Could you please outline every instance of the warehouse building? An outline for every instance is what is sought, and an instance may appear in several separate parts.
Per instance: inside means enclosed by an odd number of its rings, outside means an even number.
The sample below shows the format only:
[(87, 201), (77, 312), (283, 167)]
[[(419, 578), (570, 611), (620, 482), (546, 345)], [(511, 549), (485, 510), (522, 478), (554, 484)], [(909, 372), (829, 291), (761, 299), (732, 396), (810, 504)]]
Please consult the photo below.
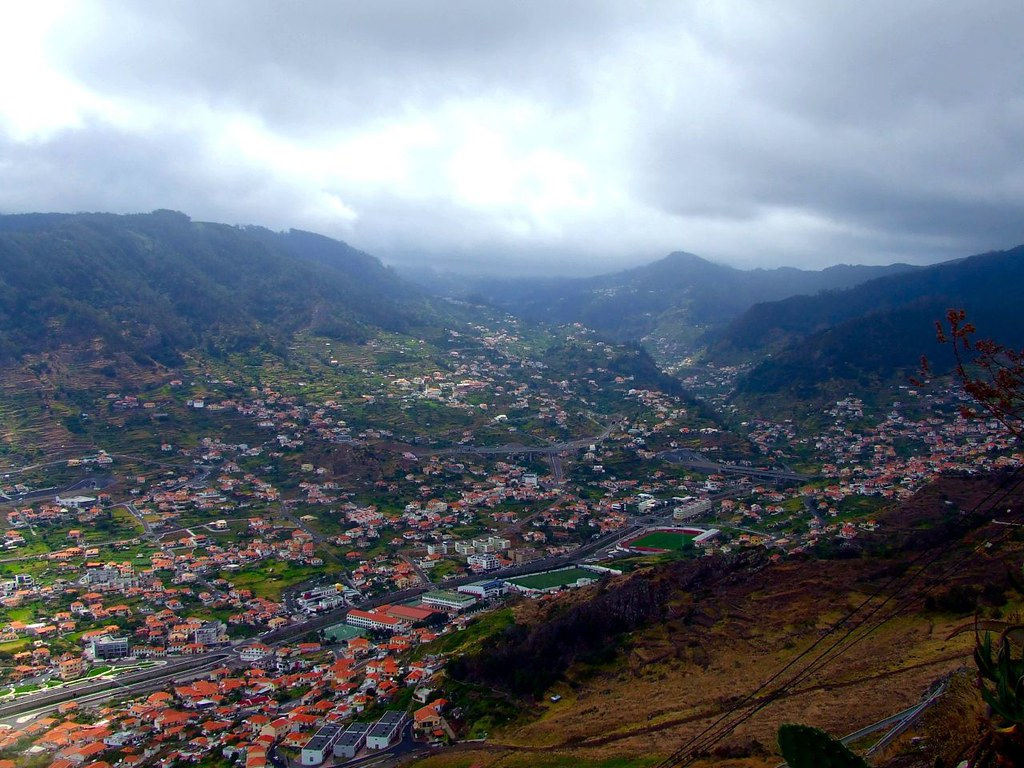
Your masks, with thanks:
[(352, 723), (347, 730), (342, 733), (334, 745), (333, 750), (334, 756), (349, 759), (354, 758), (365, 743), (367, 735), (371, 727), (371, 723), (361, 722), (359, 723)]
[(490, 599), (504, 595), (507, 591), (507, 587), (504, 581), (498, 580), (483, 580), (457, 587), (457, 592), (470, 595), (479, 599)]
[(307, 766), (314, 766), (323, 763), (328, 754), (332, 754), (335, 745), (343, 734), (343, 730), (339, 725), (328, 724), (321, 727), (304, 747), (301, 752), (301, 764)]
[(385, 714), (371, 729), (366, 738), (366, 749), (377, 750), (385, 749), (391, 745), (400, 733), (406, 717), (406, 713), (398, 711), (392, 711)]
[(469, 595), (451, 591), (443, 590), (426, 592), (421, 598), (422, 602), (426, 605), (443, 609), (449, 611), (460, 612), (466, 610), (477, 602), (475, 598)]

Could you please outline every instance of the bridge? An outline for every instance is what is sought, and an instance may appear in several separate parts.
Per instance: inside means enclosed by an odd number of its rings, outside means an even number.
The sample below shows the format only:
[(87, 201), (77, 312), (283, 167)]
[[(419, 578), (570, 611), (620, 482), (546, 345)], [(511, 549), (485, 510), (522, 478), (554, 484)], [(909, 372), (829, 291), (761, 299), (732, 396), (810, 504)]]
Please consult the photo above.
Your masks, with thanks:
[(658, 457), (664, 460), (690, 468), (708, 474), (728, 474), (762, 478), (778, 482), (806, 482), (810, 477), (787, 469), (777, 469), (750, 467), (736, 464), (727, 464), (711, 461), (701, 454), (684, 448), (660, 453)]
[(416, 455), (456, 455), (460, 454), (489, 455), (535, 454), (554, 455), (567, 451), (578, 450), (587, 446), (605, 441), (616, 426), (622, 426), (615, 424), (607, 426), (599, 435), (591, 437), (585, 437), (559, 443), (551, 443), (547, 445), (527, 445), (519, 443), (513, 443), (491, 446), (459, 445), (447, 448), (426, 448), (415, 450)]

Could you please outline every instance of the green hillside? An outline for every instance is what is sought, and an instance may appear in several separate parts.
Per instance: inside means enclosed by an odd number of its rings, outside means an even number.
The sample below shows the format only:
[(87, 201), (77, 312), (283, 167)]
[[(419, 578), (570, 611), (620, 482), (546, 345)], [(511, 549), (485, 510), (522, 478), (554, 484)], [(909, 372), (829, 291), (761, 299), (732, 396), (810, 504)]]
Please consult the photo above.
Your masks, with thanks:
[(851, 289), (815, 296), (803, 296), (756, 306), (735, 321), (710, 354), (726, 360), (733, 356), (764, 357), (738, 385), (741, 396), (775, 394), (802, 399), (855, 388), (869, 390), (882, 380), (915, 371), (923, 354), (933, 359), (937, 372), (948, 371), (953, 359), (936, 343), (935, 322), (944, 318), (949, 308), (964, 308), (982, 337), (992, 337), (1012, 346), (1024, 345), (1024, 322), (1018, 310), (1024, 300), (1024, 245), (1007, 251), (991, 253), (942, 264), (905, 274), (874, 280)]
[(619, 340), (646, 340), (662, 360), (689, 353), (703, 345), (705, 333), (719, 329), (758, 302), (773, 301), (797, 294), (849, 287), (883, 275), (904, 273), (915, 268), (901, 264), (880, 267), (839, 265), (818, 271), (790, 268), (743, 270), (718, 264), (689, 253), (677, 252), (642, 267), (589, 278), (529, 278), (511, 279), (479, 278), (463, 289), (527, 319), (561, 323), (580, 322)]
[(178, 212), (159, 211), (143, 215), (79, 214), (75, 215), (37, 214), (0, 217), (0, 361), (14, 361), (26, 354), (65, 345), (84, 346), (98, 339), (111, 350), (130, 354), (138, 362), (175, 363), (184, 350), (200, 348), (212, 355), (255, 347), (281, 349), (293, 333), (306, 328), (320, 335), (352, 341), (364, 340), (372, 327), (403, 332), (424, 322), (435, 314), (424, 297), (371, 256), (329, 238), (301, 231), (275, 232), (261, 228), (195, 222)]

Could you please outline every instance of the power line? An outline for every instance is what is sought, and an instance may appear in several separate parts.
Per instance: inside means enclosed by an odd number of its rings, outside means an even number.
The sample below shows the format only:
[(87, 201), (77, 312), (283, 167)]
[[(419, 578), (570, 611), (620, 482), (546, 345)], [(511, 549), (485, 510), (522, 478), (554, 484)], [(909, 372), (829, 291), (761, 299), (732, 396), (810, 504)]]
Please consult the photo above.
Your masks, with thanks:
[[(693, 753), (707, 749), (744, 721), (779, 697), (804, 677), (827, 663), (826, 657), (925, 572), (930, 566), (948, 552), (941, 547), (917, 572), (909, 577), (906, 584), (897, 588), (834, 643), (812, 660), (810, 664), (768, 695), (752, 710), (744, 715), (738, 713), (774, 682), (854, 618), (857, 614), (907, 575), (913, 567), (930, 554), (925, 550), (912, 559), (907, 570), (892, 578), (839, 620), (811, 645), (787, 663), (731, 709), (726, 712), (659, 764), (655, 768), (673, 768), (691, 763)], [(961, 513), (960, 518), (965, 519), (976, 513), (992, 500), (995, 495), (1002, 493), (1002, 497), (990, 505), (993, 506), (1009, 496), (1024, 480), (1017, 477), (1024, 473), (1024, 466), (1019, 466), (1000, 486), (993, 490), (970, 510)], [(891, 614), (849, 646), (859, 641), (891, 619)], [(736, 718), (732, 723), (721, 724), (732, 717)], [(975, 553), (971, 552), (959, 559), (963, 560)], [(916, 593), (909, 602), (918, 599)], [(1007, 490), (1006, 483), (1014, 483)]]
[[(803, 670), (795, 674), (791, 679), (767, 696), (752, 710), (746, 713), (737, 713), (736, 709), (726, 713), (685, 746), (682, 750), (678, 750), (669, 760), (679, 761), (681, 752), (691, 749), (691, 756), (682, 765), (692, 762), (692, 756), (693, 752), (704, 750), (721, 739), (742, 722), (749, 718), (785, 693), (808, 676), (828, 663), (827, 655), (868, 622), (873, 615), (917, 578), (921, 576), (945, 552), (941, 550), (908, 580), (908, 584), (898, 589), (880, 605), (873, 609), (869, 615), (862, 619), (841, 638), (817, 657)], [(913, 602), (946, 576), (946, 572), (950, 572), (959, 566), (961, 562), (973, 555), (975, 552), (968, 552), (947, 568), (945, 572), (922, 591), (917, 592), (905, 600), (892, 612), (851, 643), (846, 648), (839, 651), (836, 655), (840, 655), (875, 631)], [(991, 499), (993, 495), (1002, 489), (996, 489), (974, 507), (971, 513), (976, 511)], [(734, 721), (719, 728), (718, 732), (705, 736), (723, 721), (737, 714)], [(1002, 499), (1012, 493), (1020, 482), (1004, 492)], [(667, 766), (680, 764), (675, 762), (668, 762)], [(865, 605), (861, 604), (851, 615)], [(748, 696), (741, 705), (753, 697)], [(777, 677), (785, 668), (772, 677)], [(877, 591), (869, 600), (877, 596)], [(704, 738), (704, 743), (694, 743), (699, 742)], [(806, 650), (813, 650), (814, 646)], [(799, 656), (806, 655), (806, 651)], [(991, 544), (991, 541), (982, 546)]]
[[(827, 658), (832, 651), (868, 622), (870, 616), (860, 622), (831, 646), (820, 654), (806, 667), (763, 699), (750, 711), (738, 714), (736, 718), (707, 739), (706, 743), (693, 747), (690, 755), (680, 763), (673, 763), (674, 766), (687, 766), (695, 759), (694, 752), (703, 751), (719, 741), (739, 725), (766, 707), (827, 665), (833, 659)], [(959, 566), (961, 562), (993, 542), (989, 540), (964, 555), (932, 579), (930, 583), (919, 588), (891, 610), (886, 616), (877, 621), (862, 634), (856, 637), (845, 647), (837, 651), (833, 658), (843, 655), (853, 647), (879, 629), (942, 581)], [(916, 574), (915, 578), (923, 574), (923, 569)], [(1005, 533), (999, 538), (1005, 538)]]
[[(911, 582), (922, 575), (945, 552), (941, 549), (903, 586), (896, 590), (880, 605), (873, 609), (869, 615), (862, 619), (841, 638), (817, 657), (803, 670), (795, 674), (791, 679), (768, 695), (750, 712), (737, 714), (738, 707), (726, 713), (670, 757), (663, 765), (686, 765), (692, 762), (694, 752), (705, 750), (721, 739), (742, 722), (749, 718), (785, 693), (808, 676), (828, 663), (827, 655), (844, 642), (902, 590), (907, 588)], [(916, 593), (902, 603), (891, 613), (835, 655), (840, 655), (882, 626), (935, 584), (933, 584), (925, 588), (923, 592)], [(819, 643), (815, 643), (775, 675), (768, 682), (774, 679)], [(958, 567), (962, 561), (974, 554), (970, 552), (963, 555), (947, 569), (947, 573)], [(971, 513), (976, 511), (991, 499), (993, 495), (1002, 489), (996, 489), (974, 507)], [(880, 593), (878, 591), (844, 618), (849, 618), (868, 602)], [(719, 728), (717, 733), (711, 733), (722, 721), (734, 716), (734, 720)], [(741, 707), (767, 685), (762, 686), (743, 700)], [(677, 762), (688, 748), (691, 755), (682, 763)], [(1020, 482), (1004, 492), (1002, 499), (1008, 496)], [(935, 583), (946, 577), (944, 572)]]

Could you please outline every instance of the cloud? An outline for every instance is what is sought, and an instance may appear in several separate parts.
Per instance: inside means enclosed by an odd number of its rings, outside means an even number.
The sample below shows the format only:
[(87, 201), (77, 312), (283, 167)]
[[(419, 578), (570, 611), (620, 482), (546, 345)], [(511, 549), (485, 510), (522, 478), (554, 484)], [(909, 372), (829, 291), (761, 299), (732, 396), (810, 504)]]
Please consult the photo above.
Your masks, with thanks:
[(1009, 2), (978, 2), (968, 9), (938, 2), (831, 4), (798, 0), (762, 7), (734, 2), (494, 2), (490, 0), (277, 3), (264, 0), (170, 3), (65, 1), (24, 4), (0, 36), (0, 210), (141, 210), (175, 207), (197, 218), (311, 229), (339, 237), (389, 260), (523, 271), (602, 271), (684, 250), (735, 263), (820, 265), (838, 262), (926, 261), (1024, 242), (1024, 156), (1024, 95), (1017, 46), (1024, 20)]

